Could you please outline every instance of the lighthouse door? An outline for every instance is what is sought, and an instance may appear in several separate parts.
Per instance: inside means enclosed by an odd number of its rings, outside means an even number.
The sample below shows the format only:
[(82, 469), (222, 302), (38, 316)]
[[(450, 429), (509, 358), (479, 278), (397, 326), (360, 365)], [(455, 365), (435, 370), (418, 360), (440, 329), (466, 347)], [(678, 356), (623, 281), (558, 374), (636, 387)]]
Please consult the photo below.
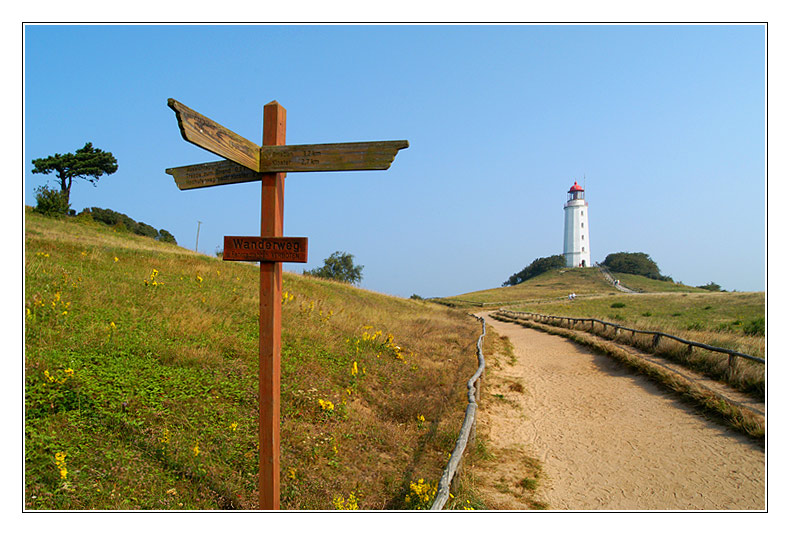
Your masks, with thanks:
[(581, 265), (581, 267), (586, 267), (586, 260), (582, 260)]

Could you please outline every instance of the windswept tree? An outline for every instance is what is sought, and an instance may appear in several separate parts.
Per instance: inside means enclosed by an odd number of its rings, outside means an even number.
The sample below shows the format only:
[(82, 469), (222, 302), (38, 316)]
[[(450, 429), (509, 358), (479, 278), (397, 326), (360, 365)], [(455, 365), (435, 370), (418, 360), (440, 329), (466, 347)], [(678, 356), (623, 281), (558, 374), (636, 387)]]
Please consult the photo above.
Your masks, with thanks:
[(112, 154), (93, 147), (91, 142), (87, 142), (83, 148), (79, 149), (74, 153), (61, 154), (57, 153), (51, 156), (32, 160), (34, 174), (49, 174), (54, 172), (59, 183), (62, 195), (66, 204), (69, 204), (70, 191), (74, 177), (88, 180), (95, 186), (101, 176), (113, 174), (118, 168), (117, 160)]
[(362, 280), (362, 270), (364, 266), (354, 264), (353, 260), (354, 256), (345, 252), (336, 251), (329, 257), (324, 260), (324, 266), (310, 270), (304, 270), (303, 273), (307, 275), (336, 280), (352, 284), (356, 284)]

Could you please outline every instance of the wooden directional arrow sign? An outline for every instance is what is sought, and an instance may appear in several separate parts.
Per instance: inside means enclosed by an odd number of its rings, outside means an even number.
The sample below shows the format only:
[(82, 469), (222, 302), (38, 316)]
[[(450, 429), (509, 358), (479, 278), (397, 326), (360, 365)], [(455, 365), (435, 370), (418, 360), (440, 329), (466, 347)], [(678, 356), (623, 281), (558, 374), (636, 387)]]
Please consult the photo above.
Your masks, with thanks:
[(327, 144), (300, 145), (266, 146), (260, 149), (260, 172), (300, 172), (323, 171), (380, 170), (388, 169), (400, 149), (406, 148), (410, 145), (405, 139), (396, 141), (362, 142)]
[(259, 146), (173, 99), (168, 99), (168, 104), (176, 113), (180, 130), (185, 140), (238, 164), (234, 165), (229, 162), (217, 162), (166, 169), (167, 173), (172, 175), (181, 190), (259, 180), (255, 173), (280, 172), (348, 171), (359, 170), (387, 170), (399, 151), (410, 146), (407, 140), (300, 145)]
[(307, 263), (307, 245), (308, 239), (304, 237), (295, 238), (291, 237), (229, 236), (224, 236), (223, 261), (251, 261), (274, 262), (294, 262)]
[(212, 120), (189, 108), (174, 99), (170, 98), (167, 105), (175, 111), (179, 127), (182, 135), (185, 140), (227, 159), (231, 160), (254, 171), (259, 172), (260, 146), (242, 137)]
[(228, 184), (248, 182), (261, 180), (260, 174), (232, 161), (223, 160), (221, 161), (166, 169), (165, 172), (173, 176), (179, 189), (184, 190)]

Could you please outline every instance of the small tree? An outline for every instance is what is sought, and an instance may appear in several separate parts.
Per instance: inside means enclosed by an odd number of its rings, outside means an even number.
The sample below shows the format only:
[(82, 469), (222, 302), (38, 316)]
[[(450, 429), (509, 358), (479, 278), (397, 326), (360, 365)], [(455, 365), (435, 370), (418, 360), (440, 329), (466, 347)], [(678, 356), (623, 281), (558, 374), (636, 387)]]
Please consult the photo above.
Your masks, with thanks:
[(32, 160), (34, 167), (32, 174), (49, 174), (54, 171), (59, 182), (62, 194), (67, 204), (69, 203), (70, 194), (73, 178), (78, 177), (88, 180), (95, 186), (100, 177), (105, 174), (109, 175), (117, 171), (118, 167), (116, 158), (112, 154), (93, 147), (89, 141), (85, 146), (74, 153), (60, 154)]
[(332, 279), (352, 284), (356, 284), (362, 280), (362, 270), (364, 266), (353, 265), (354, 256), (345, 252), (336, 251), (329, 257), (324, 260), (324, 266), (310, 270), (303, 270), (304, 274), (322, 278)]

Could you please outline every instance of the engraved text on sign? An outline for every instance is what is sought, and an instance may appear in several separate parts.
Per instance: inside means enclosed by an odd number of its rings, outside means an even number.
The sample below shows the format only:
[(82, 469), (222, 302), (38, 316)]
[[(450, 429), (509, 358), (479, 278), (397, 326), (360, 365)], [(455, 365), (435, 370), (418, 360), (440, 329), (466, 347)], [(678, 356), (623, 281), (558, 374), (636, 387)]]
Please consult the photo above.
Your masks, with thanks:
[(224, 243), (223, 260), (234, 261), (292, 262), (307, 263), (307, 237), (268, 237), (246, 236), (225, 236)]

